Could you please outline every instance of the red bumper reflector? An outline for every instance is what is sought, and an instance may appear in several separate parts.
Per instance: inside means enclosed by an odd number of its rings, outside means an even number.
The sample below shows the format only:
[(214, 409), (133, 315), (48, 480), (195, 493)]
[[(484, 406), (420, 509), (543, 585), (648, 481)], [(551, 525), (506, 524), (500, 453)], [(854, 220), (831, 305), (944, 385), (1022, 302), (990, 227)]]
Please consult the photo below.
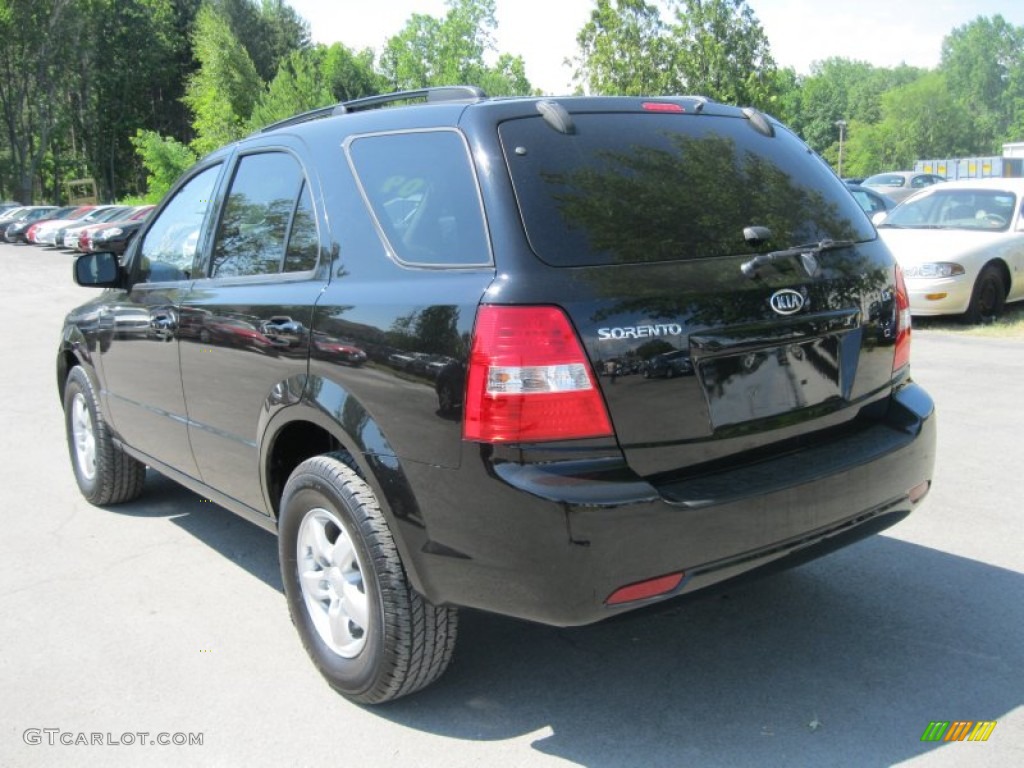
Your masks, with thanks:
[(682, 581), (684, 574), (680, 572), (624, 586), (610, 595), (606, 601), (606, 605), (615, 605), (644, 599), (667, 593), (677, 588)]

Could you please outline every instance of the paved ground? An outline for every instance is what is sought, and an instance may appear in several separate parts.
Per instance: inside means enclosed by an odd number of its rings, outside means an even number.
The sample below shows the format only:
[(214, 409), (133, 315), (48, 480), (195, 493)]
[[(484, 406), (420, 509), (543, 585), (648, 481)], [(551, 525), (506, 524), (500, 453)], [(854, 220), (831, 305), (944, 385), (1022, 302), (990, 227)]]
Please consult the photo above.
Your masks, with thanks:
[[(6, 516), (0, 547), (0, 766), (120, 765), (607, 766), (962, 766), (1024, 766), (1024, 536), (1021, 523), (1024, 342), (957, 338), (932, 332), (914, 335), (914, 374), (936, 397), (941, 417), (937, 481), (921, 511), (887, 533), (821, 560), (725, 595), (583, 629), (557, 630), (467, 611), (453, 665), (440, 683), (419, 695), (376, 710), (361, 709), (332, 694), (308, 662), (286, 615), (272, 536), (154, 475), (141, 501), (109, 512), (91, 507), (79, 497), (68, 464), (52, 367), (63, 313), (92, 292), (72, 286), (67, 254), (1, 245), (0, 324), (4, 331), (0, 506)], [(930, 720), (997, 720), (988, 743), (921, 744), (920, 737)], [(161, 734), (202, 734), (202, 746), (149, 745)], [(113, 740), (144, 743), (64, 747), (60, 733)], [(39, 745), (25, 744), (27, 729), (57, 729), (54, 746), (42, 731)]]

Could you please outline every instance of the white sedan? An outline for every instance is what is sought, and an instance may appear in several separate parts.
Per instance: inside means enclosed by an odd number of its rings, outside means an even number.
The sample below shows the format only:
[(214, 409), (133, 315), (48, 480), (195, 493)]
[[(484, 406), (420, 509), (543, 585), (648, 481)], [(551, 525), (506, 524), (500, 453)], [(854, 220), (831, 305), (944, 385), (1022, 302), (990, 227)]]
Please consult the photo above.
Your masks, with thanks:
[(910, 310), (913, 315), (963, 314), (971, 323), (987, 320), (1000, 315), (1006, 302), (1024, 298), (1024, 179), (964, 179), (929, 187), (905, 201), (876, 222), (880, 236), (895, 256), (903, 271), (910, 298)]

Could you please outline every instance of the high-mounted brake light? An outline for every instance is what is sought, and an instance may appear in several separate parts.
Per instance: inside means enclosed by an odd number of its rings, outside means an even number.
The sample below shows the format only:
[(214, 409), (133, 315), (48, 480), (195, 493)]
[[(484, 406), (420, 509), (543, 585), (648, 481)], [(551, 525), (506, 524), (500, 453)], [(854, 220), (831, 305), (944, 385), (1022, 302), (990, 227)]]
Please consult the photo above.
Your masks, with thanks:
[(894, 373), (910, 363), (911, 325), (911, 318), (909, 296), (901, 268), (897, 264), (895, 268), (896, 304), (896, 337), (893, 369)]
[(645, 111), (660, 112), (681, 113), (685, 113), (685, 108), (679, 104), (664, 102), (643, 102), (641, 106)]
[(463, 429), (464, 439), (485, 442), (530, 442), (610, 436), (612, 432), (610, 419), (583, 348), (565, 313), (556, 307), (519, 307), (483, 306), (478, 310), (467, 379)]

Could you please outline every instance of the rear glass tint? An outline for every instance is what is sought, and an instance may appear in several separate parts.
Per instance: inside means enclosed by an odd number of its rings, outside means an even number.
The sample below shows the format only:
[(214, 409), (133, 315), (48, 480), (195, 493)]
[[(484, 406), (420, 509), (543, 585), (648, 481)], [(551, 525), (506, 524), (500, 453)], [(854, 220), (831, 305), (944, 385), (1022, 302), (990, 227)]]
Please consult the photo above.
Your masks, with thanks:
[(653, 114), (574, 114), (575, 133), (559, 134), (539, 116), (506, 121), (498, 128), (529, 242), (539, 257), (552, 265), (571, 266), (701, 259), (752, 252), (742, 233), (749, 226), (769, 227), (773, 238), (764, 247), (772, 250), (829, 239), (867, 241), (877, 236), (862, 210), (827, 166), (789, 133), (780, 129), (773, 138), (755, 131), (747, 119)]

